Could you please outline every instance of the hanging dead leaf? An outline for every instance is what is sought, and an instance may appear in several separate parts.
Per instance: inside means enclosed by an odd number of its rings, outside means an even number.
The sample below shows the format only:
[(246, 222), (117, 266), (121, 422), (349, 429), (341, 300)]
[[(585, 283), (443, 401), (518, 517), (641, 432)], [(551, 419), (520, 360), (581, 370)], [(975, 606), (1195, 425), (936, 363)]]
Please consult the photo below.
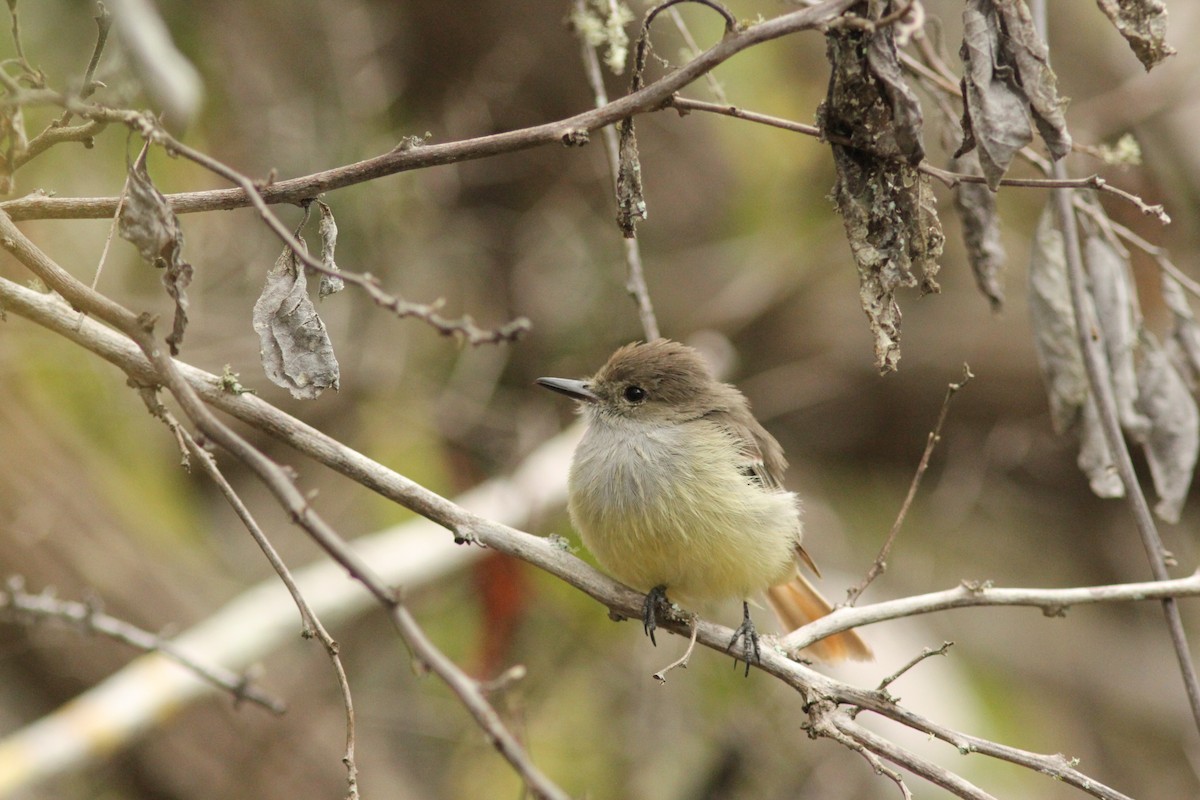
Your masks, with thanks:
[(1049, 48), (1036, 28), (1025, 0), (996, 0), (996, 6), (1002, 15), (1004, 36), (1001, 41), (1017, 74), (1017, 79), (1026, 97), (1037, 129), (1054, 159), (1060, 159), (1071, 152), (1072, 140), (1066, 126), (1065, 111), (1068, 101), (1057, 93), (1057, 77), (1049, 65)]
[[(322, 245), (322, 263), (326, 268), (335, 272), (340, 271), (335, 261), (335, 253), (337, 241), (338, 230), (332, 210), (325, 202), (318, 201), (321, 217), (318, 230)], [(335, 275), (322, 274), (319, 283), (318, 297), (322, 300), (331, 295), (343, 290), (345, 286), (343, 279)]]
[[(1076, 330), (1076, 319), (1071, 299), (1063, 237), (1058, 225), (1053, 203), (1048, 203), (1041, 216), (1035, 237), (1029, 272), (1030, 316), (1037, 358), (1048, 393), (1052, 424), (1056, 433), (1078, 432), (1081, 446), (1076, 463), (1088, 478), (1092, 490), (1097, 496), (1106, 498), (1122, 496), (1125, 488), (1115, 470), (1114, 460), (1103, 431), (1090, 389)], [(1095, 326), (1094, 313), (1087, 324)]]
[(1091, 288), (1111, 376), (1113, 391), (1122, 428), (1135, 439), (1141, 441), (1149, 431), (1150, 422), (1135, 409), (1138, 392), (1135, 361), (1142, 321), (1140, 309), (1127, 257), (1116, 249), (1094, 224), (1083, 218), (1084, 248)]
[(260, 338), (260, 357), (265, 373), (272, 382), (288, 389), (296, 399), (315, 399), (327, 388), (338, 389), (339, 367), (326, 329), (307, 293), (305, 272), (302, 264), (292, 249), (286, 247), (267, 276), (263, 291), (255, 304), (253, 312), (253, 326)]
[[(977, 286), (988, 300), (993, 311), (1000, 311), (1004, 302), (1003, 274), (1007, 256), (1002, 245), (994, 193), (984, 183), (960, 182), (954, 191), (954, 205), (962, 225), (964, 245)], [(983, 175), (977, 153), (971, 152), (951, 160), (951, 171), (972, 175)]]
[(964, 104), (962, 125), (965, 137), (956, 157), (978, 147), (980, 163), (989, 187), (995, 190), (1017, 152), (1032, 141), (1031, 118), (1053, 156), (1056, 160), (1071, 151), (1071, 139), (1067, 131), (1063, 111), (1066, 102), (1057, 95), (1056, 78), (1048, 63), (1048, 49), (1034, 27), (1027, 8), (1021, 0), (968, 0), (963, 15), (963, 43), (959, 52), (964, 65), (962, 84)]
[(900, 288), (917, 286), (919, 270), (921, 290), (926, 293), (939, 291), (936, 276), (944, 239), (929, 178), (913, 166), (922, 156), (920, 108), (900, 77), (890, 27), (871, 32), (859, 30), (833, 30), (827, 33), (827, 55), (833, 67), (827, 96), (819, 112), (822, 130), (838, 143), (831, 144), (837, 175), (833, 193), (859, 273), (861, 302), (873, 335), (876, 366), (884, 373), (896, 370), (900, 355), (901, 311), (895, 295)]
[(1137, 378), (1141, 392), (1138, 399), (1138, 408), (1150, 421), (1152, 426), (1145, 443), (1145, 453), (1159, 501), (1155, 508), (1156, 515), (1168, 522), (1178, 522), (1192, 479), (1200, 448), (1200, 414), (1185, 382), (1175, 370), (1165, 352), (1150, 334), (1145, 333), (1142, 342), (1142, 358)]
[(1165, 43), (1167, 11), (1164, 0), (1097, 0), (1097, 4), (1127, 41), (1136, 56), (1148, 71), (1168, 57), (1175, 54), (1176, 50)]
[(619, 124), (619, 146), (618, 169), (616, 184), (616, 196), (618, 211), (617, 222), (626, 238), (634, 238), (636, 234), (636, 223), (647, 218), (647, 208), (644, 196), (640, 161), (636, 136), (632, 117), (628, 117)]
[(1192, 311), (1182, 288), (1176, 280), (1166, 273), (1161, 273), (1161, 292), (1164, 303), (1173, 314), (1174, 324), (1165, 348), (1177, 371), (1190, 387), (1195, 388), (1200, 379), (1200, 326)]
[(182, 259), (183, 233), (177, 218), (166, 199), (153, 184), (146, 169), (145, 149), (129, 168), (126, 194), (119, 221), (119, 234), (136, 246), (144, 260), (156, 267), (164, 270), (162, 280), (168, 294), (174, 302), (175, 310), (172, 331), (166, 338), (172, 355), (178, 355), (188, 320), (189, 303), (186, 291), (193, 277), (193, 267)]

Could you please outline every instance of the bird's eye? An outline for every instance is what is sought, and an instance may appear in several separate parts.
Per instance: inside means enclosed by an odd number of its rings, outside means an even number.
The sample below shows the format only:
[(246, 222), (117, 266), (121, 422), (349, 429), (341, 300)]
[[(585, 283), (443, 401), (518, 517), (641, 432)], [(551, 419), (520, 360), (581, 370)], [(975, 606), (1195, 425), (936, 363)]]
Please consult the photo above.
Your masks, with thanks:
[(626, 400), (631, 403), (640, 403), (646, 399), (647, 395), (646, 390), (639, 386), (635, 385), (629, 385), (624, 390), (623, 395)]

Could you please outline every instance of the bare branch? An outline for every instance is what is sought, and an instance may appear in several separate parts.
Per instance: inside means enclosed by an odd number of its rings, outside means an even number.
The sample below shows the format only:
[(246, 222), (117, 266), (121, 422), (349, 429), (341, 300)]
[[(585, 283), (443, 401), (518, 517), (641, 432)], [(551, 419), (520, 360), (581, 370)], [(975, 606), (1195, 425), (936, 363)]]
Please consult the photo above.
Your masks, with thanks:
[(213, 455), (199, 445), (191, 435), (184, 432), (184, 441), (189, 453), (218, 488), (260, 548), (299, 610), (302, 623), (302, 635), (306, 638), (317, 638), (329, 656), (341, 694), (346, 715), (346, 748), (342, 760), (347, 769), (347, 799), (354, 800), (358, 798), (358, 770), (355, 756), (356, 744), (356, 730), (354, 706), (348, 679), (340, 655), (339, 646), (323, 625), (304, 596), (288, 568), (248, 508), (220, 470)]
[[(514, 131), (453, 142), (395, 149), (375, 158), (262, 187), (259, 193), (266, 204), (298, 203), (326, 192), (401, 172), (487, 157), (552, 144), (579, 141), (579, 133), (597, 130), (630, 116), (659, 109), (671, 95), (743, 50), (802, 30), (819, 30), (859, 0), (827, 0), (817, 5), (789, 13), (726, 35), (721, 41), (691, 61), (644, 88), (601, 107), (561, 120)], [(0, 208), (15, 221), (38, 218), (108, 218), (115, 212), (116, 198), (53, 198), (42, 196), (30, 196), (0, 203)], [(175, 213), (244, 208), (255, 202), (244, 188), (167, 195)], [(26, 92), (23, 101), (65, 106), (80, 116), (130, 124), (129, 114), (74, 101), (56, 92)]]
[(160, 652), (210, 684), (231, 694), (236, 701), (249, 700), (277, 714), (282, 714), (287, 710), (283, 703), (251, 685), (247, 677), (233, 673), (221, 666), (203, 663), (170, 641), (105, 613), (94, 603), (61, 600), (46, 592), (31, 594), (26, 591), (24, 581), (20, 576), (8, 576), (0, 595), (0, 614), (13, 621), (28, 624), (49, 619), (69, 623), (85, 632), (101, 634), (119, 642), (147, 652)]
[[(456, 535), (529, 562), (576, 587), (622, 617), (639, 616), (645, 596), (614, 582), (548, 539), (536, 537), (478, 515), (394, 473), (251, 395), (225, 392), (220, 378), (180, 364), (179, 368), (207, 401), (354, 479), (454, 531)], [(978, 752), (1018, 763), (1083, 789), (1094, 796), (1113, 800), (1124, 796), (1088, 778), (1059, 756), (1042, 756), (973, 737), (933, 723), (891, 702), (883, 693), (858, 689), (830, 678), (786, 657), (783, 653), (800, 642), (789, 636), (776, 648), (764, 647), (761, 668), (809, 697), (823, 697), (880, 714), (952, 744), (962, 752)], [(1093, 602), (1156, 598), (1171, 593), (1186, 596), (1200, 595), (1200, 575), (1177, 582), (1056, 590), (963, 587), (943, 593), (853, 608), (846, 606), (796, 632), (813, 641), (838, 630), (913, 613), (979, 604), (1034, 605), (1056, 612), (1069, 605)], [(77, 327), (75, 314), (55, 297), (42, 295), (0, 278), (0, 301), (11, 313), (28, 317), (84, 345), (137, 376), (154, 375), (151, 363), (120, 335), (89, 319)], [(575, 443), (570, 437), (555, 444), (557, 467), (513, 482), (545, 490), (551, 482), (558, 481), (552, 493), (560, 503), (565, 492), (566, 462)], [(700, 619), (694, 626), (698, 643), (723, 653), (733, 630)], [(688, 617), (660, 620), (660, 629), (691, 635)], [(533, 504), (506, 498), (502, 506), (534, 512)], [(455, 550), (466, 555), (479, 550)]]
[(967, 384), (973, 376), (968, 365), (964, 363), (962, 379), (957, 383), (951, 382), (948, 387), (934, 428), (928, 437), (927, 443), (900, 510), (875, 560), (860, 583), (847, 590), (846, 605), (853, 605), (869, 585), (888, 568), (886, 560), (912, 503), (924, 475), (928, 468), (934, 449), (940, 440), (941, 430), (946, 419), (950, 403), (955, 394)]
[(841, 631), (883, 621), (956, 608), (983, 606), (1028, 606), (1040, 608), (1046, 616), (1063, 616), (1071, 606), (1105, 602), (1126, 602), (1167, 598), (1200, 596), (1200, 571), (1190, 576), (1171, 580), (1060, 589), (996, 588), (988, 582), (965, 582), (954, 589), (901, 598), (857, 607), (843, 606), (780, 639), (780, 645), (786, 652), (796, 653), (815, 642)]
[[(1172, 221), (1161, 204), (1149, 204), (1138, 196), (1112, 185), (1099, 175), (1094, 174), (1085, 178), (1073, 179), (1056, 177), (1052, 178), (1002, 178), (998, 185), (1005, 186), (1046, 189), (1061, 188), (1091, 189), (1098, 192), (1111, 194), (1134, 205), (1144, 215), (1155, 217), (1162, 224), (1168, 224)], [(854, 147), (853, 141), (842, 137), (823, 133), (819, 127), (746, 110), (733, 106), (724, 105), (674, 96), (667, 104), (683, 113), (689, 111), (700, 111), (728, 116), (820, 138), (841, 146)], [(937, 167), (923, 160), (916, 168), (940, 181), (948, 188), (954, 188), (961, 183), (973, 183), (986, 184), (986, 179), (981, 176), (954, 172)]]

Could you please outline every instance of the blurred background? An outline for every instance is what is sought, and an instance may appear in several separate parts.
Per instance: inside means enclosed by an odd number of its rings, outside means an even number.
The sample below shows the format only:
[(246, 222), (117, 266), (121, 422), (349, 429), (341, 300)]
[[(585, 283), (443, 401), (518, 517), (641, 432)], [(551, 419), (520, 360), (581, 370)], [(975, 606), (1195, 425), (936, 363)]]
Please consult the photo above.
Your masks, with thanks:
[[(888, 565), (863, 602), (949, 588), (964, 579), (1052, 587), (1146, 580), (1150, 574), (1126, 505), (1093, 497), (1075, 465), (1076, 443), (1053, 436), (1028, 324), (1025, 278), (1031, 232), (1047, 193), (1007, 188), (999, 197), (1009, 264), (1004, 311), (995, 314), (973, 284), (948, 194), (937, 188), (947, 240), (939, 295), (905, 294), (900, 372), (879, 377), (840, 220), (827, 196), (834, 180), (829, 151), (813, 139), (721, 117), (664, 111), (637, 119), (649, 217), (639, 228), (648, 284), (664, 335), (702, 346), (747, 395), (792, 462), (787, 484), (805, 499), (809, 549), (826, 573), (821, 587), (834, 600), (867, 569), (897, 513), (948, 385), (968, 362), (977, 378), (956, 398), (932, 465)], [(465, 348), (413, 320), (398, 321), (352, 289), (320, 305), (341, 365), (341, 390), (301, 404), (263, 378), (249, 311), (281, 246), (250, 210), (184, 215), (185, 257), (196, 267), (184, 360), (218, 374), (227, 364), (265, 399), (445, 496), (507, 472), (573, 419), (569, 402), (532, 386), (538, 375), (589, 375), (615, 347), (643, 335), (629, 296), (604, 152), (598, 135), (584, 149), (550, 147), (390, 177), (328, 194), (340, 230), (338, 262), (417, 302), (445, 298), (447, 316), (469, 313), (485, 326), (526, 315), (534, 329), (516, 345)], [(157, 8), (203, 84), (204, 102), (181, 135), (186, 142), (250, 175), (292, 177), (372, 157), (412, 134), (446, 142), (565, 118), (594, 104), (564, 2), (255, 2), (165, 0)], [(593, 798), (884, 798), (897, 790), (849, 750), (805, 734), (801, 698), (757, 672), (744, 680), (725, 657), (705, 650), (661, 688), (649, 677), (684, 647), (674, 636), (651, 648), (636, 624), (614, 624), (590, 598), (529, 567), (495, 556), (410, 594), (416, 617), (459, 664), (486, 678), (520, 662), (529, 675), (496, 700), (537, 763), (571, 794)], [(114, 368), (11, 313), (0, 329), (0, 570), (70, 598), (99, 598), (107, 611), (151, 630), (183, 631), (271, 572), (212, 484), (179, 468), (175, 443)], [(1063, 620), (1025, 609), (959, 611), (866, 630), (880, 660), (842, 675), (869, 687), (926, 647), (956, 641), (947, 657), (924, 663), (892, 688), (911, 708), (944, 723), (1022, 748), (1080, 758), (1083, 771), (1135, 797), (1196, 796), (1200, 750), (1158, 605), (1149, 603), (1075, 609)], [(186, 709), (109, 761), (56, 779), (33, 795), (69, 798), (333, 797), (344, 791), (342, 704), (323, 652), (299, 637), (264, 662), (261, 683), (291, 705), (282, 720), (218, 696)], [(1181, 52), (1148, 75), (1094, 4), (1052, 4), (1050, 44), (1073, 135), (1087, 145), (1136, 136), (1146, 164), (1118, 169), (1072, 155), (1071, 173), (1102, 175), (1170, 211), (1169, 228), (1102, 197), (1110, 216), (1166, 248), (1188, 274), (1200, 275), (1200, 107), (1195, 87), (1200, 9), (1175, 1), (1168, 40)], [(364, 792), (398, 798), (521, 797), (520, 783), (439, 680), (415, 674), (389, 622), (376, 610), (336, 627), (359, 710), (359, 767)], [(37, 719), (129, 662), (130, 650), (68, 629), (0, 623), (0, 736)], [(822, 38), (810, 32), (753, 48), (715, 71), (731, 104), (810, 123), (829, 79)], [(62, 196), (116, 196), (139, 143), (114, 126), (89, 150), (64, 144), (18, 172), (14, 197), (40, 189)], [(95, 39), (90, 4), (45, 0), (19, 5), (26, 56), (58, 87), (76, 86)], [(266, 453), (296, 467), (322, 515), (349, 538), (411, 518), (411, 514), (257, 434)], [(1049, 779), (912, 737), (904, 740), (999, 796), (1082, 797)], [(22, 229), (80, 280), (92, 281), (109, 220), (22, 222)], [(157, 274), (117, 239), (98, 287), (129, 308), (170, 314)], [(321, 558), (236, 461), (220, 461), (291, 565)], [(114, 41), (100, 66), (106, 98), (152, 108), (130, 59)], [(164, 192), (224, 187), (199, 167), (152, 152), (149, 171)], [(1162, 533), (1183, 575), (1195, 568), (1198, 503)], [(931, 34), (958, 52), (961, 4), (927, 0)], [(1165, 325), (1153, 262), (1134, 256), (1148, 326)], [(701, 45), (720, 38), (720, 20), (702, 6), (679, 9)], [(663, 18), (653, 32), (657, 55), (675, 65), (687, 57), (679, 33)], [(740, 19), (775, 16), (791, 7), (745, 0), (729, 4)], [(940, 120), (923, 94), (931, 160), (943, 164)], [(527, 524), (533, 533), (574, 535), (562, 511)], [(1200, 609), (1182, 605), (1193, 643), (1200, 641)], [(31, 276), (4, 256), (0, 275), (25, 284)], [(607, 76), (611, 96), (624, 92), (629, 78)], [(34, 130), (57, 113), (27, 111)], [(919, 797), (945, 796), (912, 777)], [(713, 99), (703, 80), (683, 94)], [(300, 209), (278, 208), (289, 225), (299, 223)], [(737, 609), (717, 609), (712, 616), (732, 624)]]

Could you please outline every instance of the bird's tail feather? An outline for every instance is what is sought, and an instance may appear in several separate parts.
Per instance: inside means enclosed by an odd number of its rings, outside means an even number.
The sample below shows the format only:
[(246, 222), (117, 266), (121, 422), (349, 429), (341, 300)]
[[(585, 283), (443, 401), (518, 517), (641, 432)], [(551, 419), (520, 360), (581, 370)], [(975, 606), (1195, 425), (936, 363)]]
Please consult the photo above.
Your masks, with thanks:
[[(832, 611), (832, 605), (798, 572), (791, 581), (767, 589), (766, 594), (768, 602), (778, 617), (785, 632), (790, 632)], [(862, 661), (873, 659), (873, 653), (854, 630), (838, 633), (814, 643), (804, 650), (805, 654), (826, 662), (838, 662), (847, 659)]]

